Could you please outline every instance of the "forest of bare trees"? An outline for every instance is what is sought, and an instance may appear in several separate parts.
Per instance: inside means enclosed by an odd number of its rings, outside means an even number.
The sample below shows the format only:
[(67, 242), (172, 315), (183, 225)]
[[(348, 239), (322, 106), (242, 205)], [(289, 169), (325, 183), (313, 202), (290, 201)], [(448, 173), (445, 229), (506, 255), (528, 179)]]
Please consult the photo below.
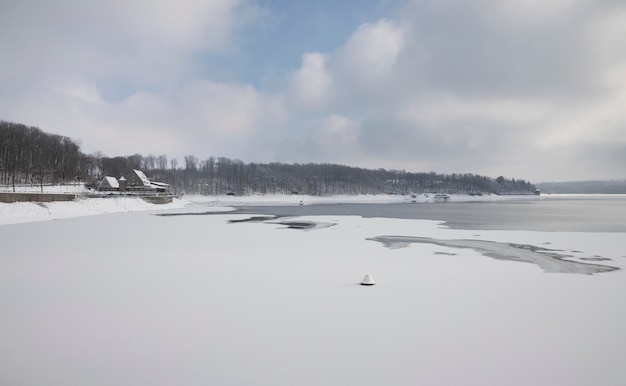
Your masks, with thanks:
[(440, 174), (433, 172), (412, 173), (401, 170), (369, 169), (333, 164), (316, 163), (298, 164), (270, 163), (245, 163), (239, 160), (222, 157), (209, 157), (202, 160), (194, 155), (186, 155), (180, 165), (176, 158), (168, 159), (167, 155), (135, 155), (109, 157), (99, 152), (87, 155), (82, 153), (77, 142), (69, 138), (44, 132), (38, 128), (10, 122), (0, 121), (0, 178), (4, 186), (60, 184), (69, 183), (83, 183), (94, 188), (104, 176), (126, 176), (134, 169), (142, 169), (151, 180), (169, 183), (179, 193), (190, 193), (210, 195), (233, 194), (240, 195), (263, 194), (308, 194), (312, 195), (357, 194), (407, 194), (437, 192), (479, 194), (485, 193), (508, 194), (533, 194), (536, 188), (529, 182), (501, 177), (494, 178), (471, 174)]
[(48, 183), (66, 183), (74, 180), (85, 172), (81, 169), (85, 164), (84, 155), (80, 150), (79, 144), (69, 138), (58, 135), (46, 133), (35, 127), (28, 127), (24, 125), (0, 121), (0, 176), (6, 185), (27, 184), (37, 184), (42, 186)]

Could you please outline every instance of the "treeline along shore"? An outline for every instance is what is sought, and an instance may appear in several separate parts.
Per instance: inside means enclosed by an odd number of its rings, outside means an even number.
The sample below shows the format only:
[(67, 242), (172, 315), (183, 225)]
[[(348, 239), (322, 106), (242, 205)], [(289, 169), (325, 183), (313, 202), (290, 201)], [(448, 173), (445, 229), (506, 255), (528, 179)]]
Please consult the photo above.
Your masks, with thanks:
[(99, 152), (84, 155), (78, 142), (67, 137), (47, 133), (38, 128), (0, 120), (0, 177), (3, 185), (14, 190), (16, 185), (38, 185), (80, 183), (95, 188), (105, 176), (119, 177), (128, 175), (133, 169), (142, 170), (152, 179), (170, 184), (177, 192), (210, 195), (233, 194), (241, 195), (262, 194), (354, 195), (359, 194), (414, 194), (436, 192), (467, 194), (535, 194), (535, 186), (528, 181), (500, 176), (496, 178), (468, 173), (460, 174), (443, 174), (432, 172), (408, 172), (404, 170), (369, 169), (325, 163), (288, 164), (275, 162), (269, 163), (245, 163), (239, 160), (225, 157), (209, 157), (203, 160), (193, 155), (186, 155), (180, 164), (176, 158), (168, 159), (167, 155), (135, 155), (109, 157)]

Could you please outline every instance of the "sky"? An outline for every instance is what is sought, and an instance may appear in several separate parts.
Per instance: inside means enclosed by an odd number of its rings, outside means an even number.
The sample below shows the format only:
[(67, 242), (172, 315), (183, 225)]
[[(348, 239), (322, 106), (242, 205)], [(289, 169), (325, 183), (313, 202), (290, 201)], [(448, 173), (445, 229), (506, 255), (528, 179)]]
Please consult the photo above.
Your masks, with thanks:
[(368, 168), (402, 169), (415, 172), (470, 173), (528, 180), (534, 182), (626, 178), (626, 4), (621, 0), (347, 0), (343, 1), (255, 0), (93, 0), (0, 0), (0, 119), (30, 125), (78, 140), (84, 153), (101, 152), (107, 156), (165, 154), (180, 161), (191, 153), (201, 159), (223, 156), (248, 162), (335, 163)]

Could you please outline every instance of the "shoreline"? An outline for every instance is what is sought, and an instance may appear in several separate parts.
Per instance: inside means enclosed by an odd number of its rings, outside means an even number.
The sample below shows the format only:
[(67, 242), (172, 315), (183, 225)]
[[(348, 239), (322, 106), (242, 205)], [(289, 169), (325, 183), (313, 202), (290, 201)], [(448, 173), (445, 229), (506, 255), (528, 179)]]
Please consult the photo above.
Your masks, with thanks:
[[(213, 210), (223, 211), (226, 207), (231, 208), (241, 206), (301, 206), (324, 204), (387, 204), (410, 203), (433, 203), (426, 200), (432, 196), (417, 200), (410, 196), (396, 195), (359, 195), (349, 196), (345, 195), (329, 196), (283, 195), (221, 196), (210, 196), (188, 195), (167, 204), (152, 204), (135, 197), (95, 198), (78, 198), (72, 201), (60, 202), (26, 202), (0, 203), (0, 225), (7, 225), (28, 222), (53, 220), (73, 217), (126, 212), (149, 211), (165, 211), (175, 209), (180, 209), (197, 204), (208, 206)], [(450, 202), (481, 202), (518, 200), (537, 200), (539, 196), (498, 196), (494, 195), (482, 196), (450, 195)]]

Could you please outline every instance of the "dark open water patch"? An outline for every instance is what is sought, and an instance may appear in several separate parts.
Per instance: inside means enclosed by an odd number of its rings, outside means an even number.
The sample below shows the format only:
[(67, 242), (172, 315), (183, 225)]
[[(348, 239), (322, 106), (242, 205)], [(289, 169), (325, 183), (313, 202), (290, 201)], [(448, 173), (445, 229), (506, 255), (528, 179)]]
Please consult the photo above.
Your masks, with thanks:
[(280, 222), (275, 223), (286, 226), (289, 229), (308, 230), (315, 229), (320, 223), (305, 221), (284, 221)]
[(459, 255), (455, 253), (450, 253), (438, 251), (438, 252), (433, 253), (436, 255), (453, 256)]
[(258, 222), (264, 222), (269, 220), (273, 220), (279, 218), (276, 216), (254, 216), (249, 218), (241, 219), (229, 220), (228, 223), (239, 223)]
[[(330, 223), (310, 221), (289, 221), (291, 220), (275, 221), (281, 218), (285, 218), (287, 216), (279, 215), (257, 215), (246, 218), (240, 219), (233, 219), (226, 221), (230, 224), (245, 223), (261, 223), (282, 225), (289, 229), (306, 230), (322, 229), (336, 225), (336, 223)], [(226, 212), (222, 211), (188, 212), (182, 213), (160, 213), (154, 215), (156, 216), (166, 217), (183, 216), (195, 216), (218, 215), (232, 214), (240, 211), (238, 210)]]
[(287, 220), (275, 221), (283, 216), (253, 216), (248, 218), (243, 219), (229, 220), (228, 223), (257, 223), (276, 224), (285, 226), (288, 229), (305, 230), (309, 230), (320, 229), (336, 225), (336, 223), (326, 223), (324, 222)]
[(378, 236), (367, 240), (381, 242), (385, 247), (394, 249), (405, 247), (412, 243), (421, 243), (461, 249), (465, 248), (474, 250), (485, 256), (501, 260), (514, 261), (535, 264), (546, 272), (555, 273), (595, 274), (620, 270), (616, 267), (565, 260), (571, 256), (558, 253), (563, 251), (559, 250), (549, 249), (532, 245), (479, 240), (443, 240), (424, 237), (398, 236)]
[(160, 213), (154, 214), (155, 216), (164, 217), (188, 216), (195, 216), (218, 215), (223, 215), (237, 213), (238, 211), (239, 210), (234, 210), (232, 211), (215, 211), (195, 212), (173, 213)]

